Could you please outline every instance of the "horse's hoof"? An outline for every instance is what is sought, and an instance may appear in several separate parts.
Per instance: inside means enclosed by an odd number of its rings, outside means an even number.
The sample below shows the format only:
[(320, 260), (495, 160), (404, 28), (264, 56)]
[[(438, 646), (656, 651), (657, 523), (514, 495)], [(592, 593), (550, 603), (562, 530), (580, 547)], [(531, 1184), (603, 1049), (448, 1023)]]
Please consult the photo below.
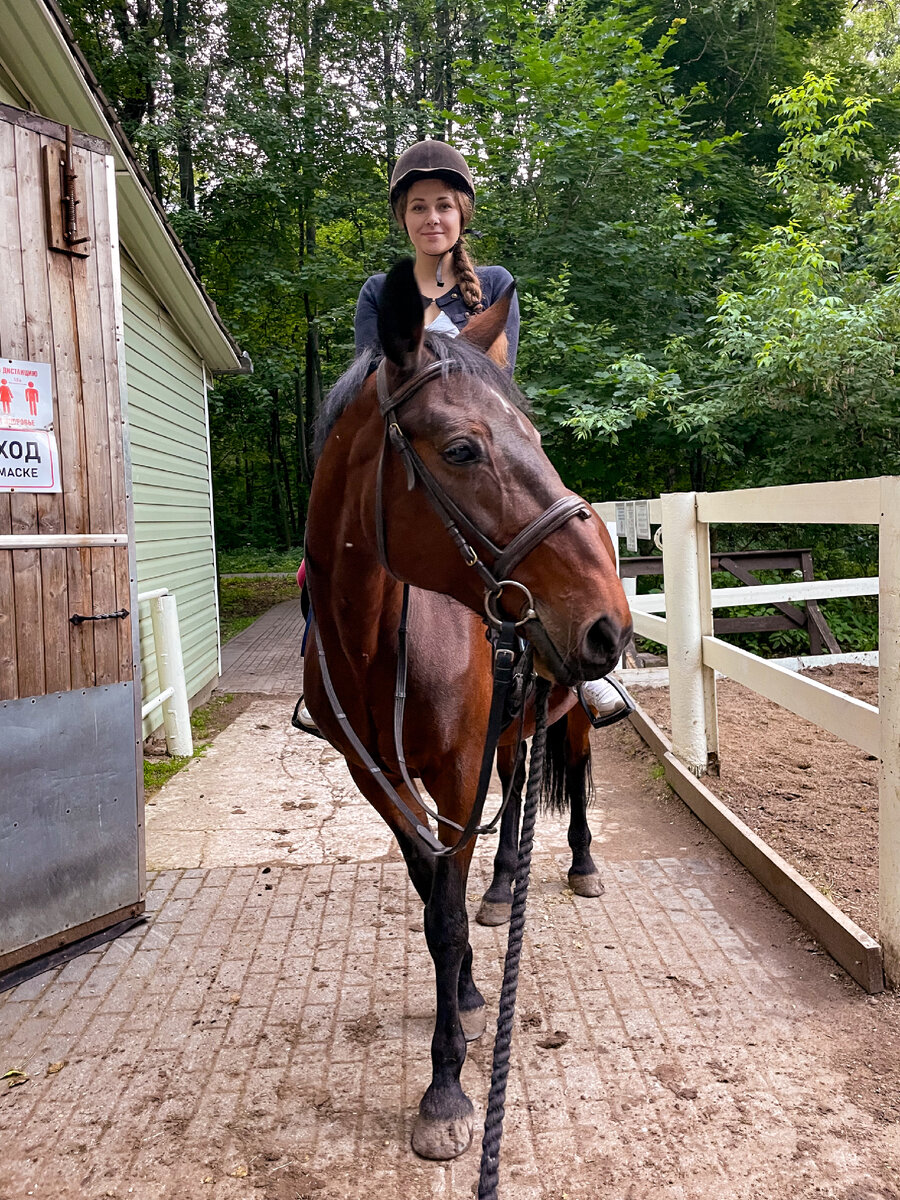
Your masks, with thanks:
[(568, 878), (568, 883), (575, 895), (588, 898), (596, 898), (602, 896), (606, 890), (598, 871), (587, 875), (569, 873)]
[(414, 1152), (421, 1157), (430, 1160), (449, 1160), (457, 1157), (467, 1150), (472, 1141), (473, 1129), (473, 1116), (471, 1112), (462, 1116), (445, 1120), (424, 1118), (420, 1113), (416, 1119), (411, 1141)]
[(484, 1004), (474, 1009), (466, 1011), (460, 1010), (459, 1014), (460, 1022), (467, 1043), (479, 1039), (485, 1031), (486, 1025), (486, 1008)]
[(508, 923), (511, 917), (512, 903), (500, 903), (483, 900), (476, 916), (476, 922), (483, 926), (497, 926)]

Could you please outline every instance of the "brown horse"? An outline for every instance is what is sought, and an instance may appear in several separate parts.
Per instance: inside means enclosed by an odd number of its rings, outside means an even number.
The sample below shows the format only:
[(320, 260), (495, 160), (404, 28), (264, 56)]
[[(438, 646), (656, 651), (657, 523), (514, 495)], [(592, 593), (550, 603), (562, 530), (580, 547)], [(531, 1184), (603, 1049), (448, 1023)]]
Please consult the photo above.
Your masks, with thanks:
[[(411, 1145), (423, 1157), (446, 1159), (462, 1153), (472, 1140), (473, 1106), (459, 1084), (468, 1041), (484, 1032), (484, 1000), (473, 979), (466, 909), (466, 885), (474, 838), (450, 855), (437, 854), (420, 797), (406, 785), (394, 737), (395, 678), (404, 581), (410, 585), (408, 704), (402, 733), (408, 777), (418, 777), (442, 817), (464, 827), (474, 806), (492, 692), (492, 649), (484, 634), (485, 576), (517, 559), (510, 571), (516, 581), (492, 598), (500, 616), (523, 620), (522, 630), (535, 646), (535, 669), (560, 686), (551, 691), (549, 720), (558, 720), (574, 702), (571, 684), (608, 673), (631, 634), (630, 616), (605, 527), (592, 511), (565, 488), (540, 446), (540, 437), (520, 407), (521, 397), (506, 375), (487, 355), (502, 344), (509, 296), (472, 320), (461, 337), (454, 340), (424, 334), (421, 297), (409, 263), (400, 263), (386, 281), (378, 330), (385, 357), (374, 377), (364, 355), (332, 390), (323, 409), (317, 442), (319, 456), (308, 512), (306, 562), (317, 635), (308, 639), (303, 680), (307, 706), (325, 737), (345, 756), (356, 784), (393, 830), (425, 909), (423, 925), (436, 976), (436, 1019), (432, 1045), (433, 1078), (420, 1103)], [(493, 563), (482, 547), (483, 564), (456, 526), (456, 544), (438, 514), (421, 475), (411, 472), (409, 447), (433, 485), (480, 544), (507, 548)], [(437, 835), (447, 846), (457, 843), (457, 831), (441, 821)], [(386, 781), (415, 820), (410, 820), (386, 793)]]

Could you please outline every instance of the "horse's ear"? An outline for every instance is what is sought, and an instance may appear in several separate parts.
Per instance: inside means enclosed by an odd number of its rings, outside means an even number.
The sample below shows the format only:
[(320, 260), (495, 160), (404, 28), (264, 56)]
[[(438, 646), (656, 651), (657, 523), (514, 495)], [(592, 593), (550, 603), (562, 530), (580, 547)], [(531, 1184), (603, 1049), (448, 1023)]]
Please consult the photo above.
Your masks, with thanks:
[(493, 304), (482, 313), (470, 318), (461, 335), (474, 344), (501, 366), (506, 366), (508, 361), (508, 345), (505, 331), (510, 309), (516, 288), (515, 280), (511, 280), (503, 292)]
[(404, 372), (410, 372), (416, 369), (424, 333), (424, 307), (419, 287), (414, 275), (413, 260), (404, 258), (394, 266), (387, 276), (379, 303), (377, 327), (380, 342), (387, 359)]

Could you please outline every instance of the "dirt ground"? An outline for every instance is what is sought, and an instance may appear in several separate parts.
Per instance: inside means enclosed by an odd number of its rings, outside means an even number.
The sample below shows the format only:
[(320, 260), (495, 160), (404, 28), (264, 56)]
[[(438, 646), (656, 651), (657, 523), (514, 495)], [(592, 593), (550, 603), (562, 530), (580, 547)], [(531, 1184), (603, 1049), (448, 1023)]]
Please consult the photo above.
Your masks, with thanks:
[[(720, 779), (705, 779), (712, 791), (773, 848), (869, 934), (878, 939), (878, 764), (877, 759), (736, 683), (725, 678), (717, 683), (721, 769)], [(878, 668), (841, 663), (804, 672), (811, 678), (877, 706)], [(670, 729), (668, 689), (635, 688), (633, 693), (649, 716), (668, 733)]]

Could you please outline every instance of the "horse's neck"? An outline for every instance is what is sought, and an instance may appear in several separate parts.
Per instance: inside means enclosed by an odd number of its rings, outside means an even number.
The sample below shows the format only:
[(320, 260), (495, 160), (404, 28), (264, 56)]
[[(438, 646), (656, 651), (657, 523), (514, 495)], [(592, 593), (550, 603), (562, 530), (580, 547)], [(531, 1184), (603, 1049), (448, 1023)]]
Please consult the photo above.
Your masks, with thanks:
[(363, 669), (384, 642), (384, 630), (397, 629), (402, 601), (402, 585), (382, 568), (377, 558), (374, 517), (375, 476), (380, 448), (381, 423), (365, 411), (345, 412), (336, 428), (340, 448), (328, 445), (318, 468), (310, 504), (309, 527), (315, 535), (310, 544), (310, 594), (324, 641), (339, 645), (347, 660)]

